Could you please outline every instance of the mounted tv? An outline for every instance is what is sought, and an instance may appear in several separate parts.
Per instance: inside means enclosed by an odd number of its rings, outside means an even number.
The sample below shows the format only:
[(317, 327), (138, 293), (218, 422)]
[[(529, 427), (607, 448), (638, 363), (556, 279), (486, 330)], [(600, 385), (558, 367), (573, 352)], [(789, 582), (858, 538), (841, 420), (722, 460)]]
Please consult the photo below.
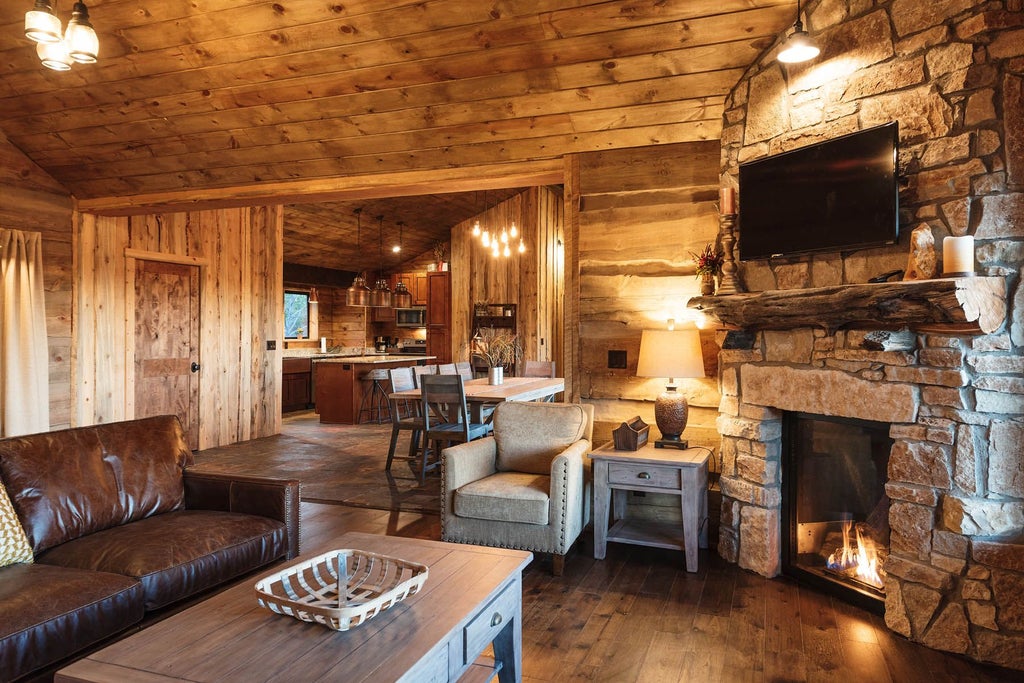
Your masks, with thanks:
[(744, 261), (828, 251), (843, 251), (895, 243), (898, 238), (898, 197), (897, 174), (898, 124), (894, 122), (740, 165), (739, 170), (739, 258)]

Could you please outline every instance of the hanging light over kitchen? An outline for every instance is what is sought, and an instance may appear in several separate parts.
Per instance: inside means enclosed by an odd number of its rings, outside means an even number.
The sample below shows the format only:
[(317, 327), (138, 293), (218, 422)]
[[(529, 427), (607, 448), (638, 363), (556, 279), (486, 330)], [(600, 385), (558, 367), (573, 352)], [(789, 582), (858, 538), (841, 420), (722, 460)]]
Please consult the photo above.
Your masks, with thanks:
[[(367, 287), (363, 273), (359, 272), (351, 285), (346, 291), (346, 304), (350, 306), (368, 306), (371, 290)], [(360, 248), (361, 236), (361, 217), (362, 209), (358, 208), (354, 210), (357, 219), (357, 251), (361, 252)]]
[(383, 216), (378, 216), (379, 226), (379, 236), (378, 234), (379, 248), (380, 268), (375, 286), (370, 293), (369, 304), (371, 307), (382, 308), (392, 306), (392, 294), (387, 280), (384, 276), (383, 241)]
[(61, 22), (54, 12), (52, 0), (35, 0), (33, 8), (25, 14), (25, 33), (27, 37), (37, 43), (37, 54), (44, 66), (57, 71), (68, 71), (75, 62), (88, 64), (97, 62), (99, 43), (97, 35), (90, 22), (88, 9), (84, 2), (75, 2), (66, 32), (62, 33)]
[[(396, 308), (407, 308), (412, 306), (413, 298), (411, 293), (408, 289), (406, 283), (402, 280), (398, 280), (392, 295), (392, 305)], [(399, 242), (398, 247), (392, 250), (396, 252), (401, 252), (403, 247), (404, 231), (404, 222), (398, 222), (399, 230)]]

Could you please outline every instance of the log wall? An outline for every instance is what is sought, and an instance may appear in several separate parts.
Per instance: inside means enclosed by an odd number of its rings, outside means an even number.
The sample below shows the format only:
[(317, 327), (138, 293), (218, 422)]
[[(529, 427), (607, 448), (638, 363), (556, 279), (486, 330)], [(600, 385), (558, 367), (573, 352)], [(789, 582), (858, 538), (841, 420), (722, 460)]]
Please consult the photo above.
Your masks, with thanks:
[(49, 360), (49, 422), (52, 430), (71, 426), (71, 414), (72, 264), (72, 199), (68, 191), (60, 185), (0, 135), (0, 227), (30, 232), (41, 232), (43, 240), (43, 258), (47, 337)]
[[(701, 321), (685, 308), (689, 297), (700, 295), (692, 254), (717, 238), (718, 227), (716, 205), (719, 144), (715, 141), (629, 149), (580, 155), (569, 168), (574, 175), (574, 200), (568, 203), (579, 208), (572, 220), (578, 224), (578, 280), (579, 334), (574, 381), (580, 398), (595, 405), (595, 441), (611, 439), (611, 429), (637, 414), (655, 430), (653, 413), (654, 399), (664, 390), (665, 380), (635, 377), (641, 334), (644, 328), (665, 328), (670, 317), (682, 324)], [(719, 439), (715, 426), (720, 396), (717, 383), (717, 347), (712, 332), (703, 333), (706, 378), (676, 380), (692, 406), (685, 437), (695, 444), (717, 447)], [(625, 350), (627, 359), (626, 369), (608, 369), (608, 351)]]
[[(200, 416), (199, 449), (209, 448), (280, 432), (280, 386), (283, 306), (282, 257), (283, 215), (279, 207), (246, 208), (126, 217), (99, 217), (83, 213), (78, 219), (76, 333), (75, 423), (85, 425), (132, 418), (130, 375), (127, 371), (132, 333), (126, 327), (127, 308), (133, 305), (126, 286), (127, 249), (132, 256), (163, 260), (193, 260), (201, 267)], [(277, 341), (276, 351), (265, 349), (269, 340)]]

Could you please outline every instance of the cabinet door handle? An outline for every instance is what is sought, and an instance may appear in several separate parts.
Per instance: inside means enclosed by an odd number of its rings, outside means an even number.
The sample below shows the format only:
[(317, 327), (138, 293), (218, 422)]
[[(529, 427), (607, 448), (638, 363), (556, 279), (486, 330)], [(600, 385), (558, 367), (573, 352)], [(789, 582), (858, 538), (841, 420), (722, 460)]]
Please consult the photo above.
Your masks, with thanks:
[(651, 474), (645, 471), (643, 472), (638, 473), (637, 478), (647, 480), (651, 479)]
[(190, 369), (192, 373), (197, 373), (200, 369), (200, 364), (196, 362), (192, 362), (190, 366)]
[(490, 623), (491, 626), (493, 627), (497, 626), (501, 624), (503, 620), (503, 618), (500, 612), (495, 612), (492, 616)]

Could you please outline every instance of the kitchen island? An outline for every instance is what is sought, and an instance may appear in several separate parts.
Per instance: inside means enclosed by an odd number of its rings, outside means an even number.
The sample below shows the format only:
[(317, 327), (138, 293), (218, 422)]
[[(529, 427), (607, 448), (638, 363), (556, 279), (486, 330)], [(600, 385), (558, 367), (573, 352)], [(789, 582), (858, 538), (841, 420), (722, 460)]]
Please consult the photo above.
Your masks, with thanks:
[(315, 381), (315, 404), (321, 423), (338, 424), (358, 424), (360, 407), (364, 396), (371, 388), (371, 382), (359, 380), (367, 371), (421, 365), (436, 358), (420, 354), (380, 354), (376, 355), (321, 358), (313, 358)]

